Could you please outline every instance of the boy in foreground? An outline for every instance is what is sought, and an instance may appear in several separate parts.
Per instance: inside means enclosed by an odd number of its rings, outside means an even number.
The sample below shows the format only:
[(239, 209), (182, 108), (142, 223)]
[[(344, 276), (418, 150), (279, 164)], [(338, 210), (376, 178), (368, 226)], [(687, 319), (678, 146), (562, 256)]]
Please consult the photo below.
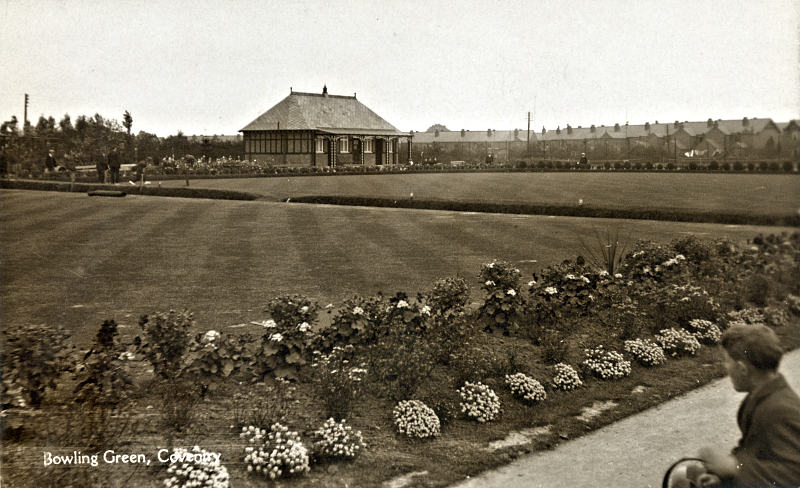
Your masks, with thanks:
[(719, 447), (706, 447), (700, 451), (699, 458), (703, 459), (710, 474), (704, 474), (697, 481), (702, 486), (718, 484), (736, 487), (779, 487), (800, 486), (800, 398), (787, 384), (785, 379), (777, 370), (783, 352), (778, 338), (773, 330), (763, 325), (734, 325), (723, 334), (721, 344), (725, 352), (725, 368), (736, 391), (748, 393), (738, 410), (737, 421), (743, 436), (731, 453)]

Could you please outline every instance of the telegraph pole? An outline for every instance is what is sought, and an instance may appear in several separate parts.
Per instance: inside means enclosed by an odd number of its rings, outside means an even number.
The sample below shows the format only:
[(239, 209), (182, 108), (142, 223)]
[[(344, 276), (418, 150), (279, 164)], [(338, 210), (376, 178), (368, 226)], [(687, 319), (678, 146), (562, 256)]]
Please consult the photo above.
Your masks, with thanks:
[(530, 130), (531, 118), (531, 114), (532, 113), (528, 112), (527, 127), (527, 136), (526, 151), (526, 155), (529, 160), (530, 160)]
[(23, 135), (25, 135), (26, 128), (28, 124), (27, 112), (29, 100), (29, 95), (25, 92), (24, 99), (24, 110), (23, 131)]

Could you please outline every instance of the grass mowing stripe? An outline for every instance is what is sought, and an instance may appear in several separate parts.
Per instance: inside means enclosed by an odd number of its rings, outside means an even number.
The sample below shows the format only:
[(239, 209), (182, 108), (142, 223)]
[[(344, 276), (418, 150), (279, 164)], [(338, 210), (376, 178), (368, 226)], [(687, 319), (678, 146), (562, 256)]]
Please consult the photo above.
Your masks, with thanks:
[(304, 276), (313, 277), (313, 290), (322, 295), (345, 297), (353, 294), (365, 287), (372, 288), (370, 281), (370, 273), (364, 272), (369, 265), (368, 257), (364, 256), (358, 243), (363, 239), (362, 234), (352, 232), (352, 212), (344, 212), (334, 207), (314, 209), (305, 209), (299, 206), (290, 206), (287, 213), (289, 230), (292, 236), (292, 242), (299, 256), (298, 276), (302, 282)]

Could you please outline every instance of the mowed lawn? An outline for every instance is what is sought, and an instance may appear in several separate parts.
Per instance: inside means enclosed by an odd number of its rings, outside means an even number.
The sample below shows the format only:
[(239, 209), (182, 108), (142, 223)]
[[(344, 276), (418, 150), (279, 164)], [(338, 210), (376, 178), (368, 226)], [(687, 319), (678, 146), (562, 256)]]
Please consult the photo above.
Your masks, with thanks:
[[(286, 177), (204, 180), (191, 180), (190, 186), (247, 191), (277, 200), (300, 196), (319, 195), (337, 195), (402, 199), (414, 194), (415, 199), (528, 204), (575, 205), (581, 198), (586, 206), (609, 208), (655, 208), (738, 213), (757, 215), (796, 215), (800, 207), (800, 177), (795, 175), (664, 173), (566, 172), (562, 173), (472, 173)], [(185, 186), (183, 180), (163, 181), (164, 186)]]
[(305, 205), (257, 201), (252, 202), (136, 196), (121, 198), (90, 197), (85, 194), (33, 191), (4, 190), (0, 192), (1, 321), (4, 328), (19, 323), (49, 323), (62, 325), (75, 332), (77, 340), (88, 340), (103, 319), (112, 317), (131, 329), (141, 313), (186, 308), (194, 312), (200, 329), (217, 329), (264, 318), (263, 305), (278, 294), (298, 293), (335, 306), (354, 294), (408, 292), (411, 296), (430, 287), (436, 278), (460, 275), (478, 288), (477, 277), (481, 264), (500, 258), (519, 265), (526, 281), (533, 270), (583, 253), (581, 239), (592, 243), (595, 230), (617, 229), (628, 243), (644, 238), (666, 243), (682, 235), (695, 234), (701, 237), (726, 237), (741, 241), (761, 233), (771, 233), (795, 229), (645, 221), (464, 213), (438, 211)]

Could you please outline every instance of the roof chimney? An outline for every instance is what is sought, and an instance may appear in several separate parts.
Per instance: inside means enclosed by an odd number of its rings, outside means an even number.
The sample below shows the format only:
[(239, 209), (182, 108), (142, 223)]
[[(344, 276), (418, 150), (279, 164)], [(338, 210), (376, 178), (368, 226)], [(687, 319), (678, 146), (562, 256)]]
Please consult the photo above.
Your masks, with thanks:
[(597, 132), (596, 131), (596, 128), (594, 124), (592, 124), (590, 128), (590, 132), (593, 133)]
[(744, 126), (748, 126), (749, 124), (749, 122), (748, 117), (744, 117), (742, 120), (742, 125)]
[(647, 132), (651, 131), (650, 130), (650, 124), (649, 122), (645, 122), (644, 127)]
[(619, 132), (620, 131), (620, 127), (619, 123), (615, 123), (614, 130), (615, 132)]
[(327, 96), (328, 95), (327, 86), (325, 85), (323, 86), (323, 90), (322, 92), (323, 96)]
[(487, 129), (487, 137), (491, 137), (492, 135), (492, 129)]
[(679, 122), (680, 121), (676, 120), (674, 122), (674, 128), (679, 128)]
[(515, 138), (518, 137), (519, 133), (519, 129), (516, 129), (515, 127), (514, 132), (514, 136)]
[(571, 125), (567, 124), (567, 130), (568, 134), (572, 134), (572, 129)]
[(546, 130), (544, 126), (542, 128), (541, 134), (542, 133), (543, 136), (546, 132)]
[(438, 137), (439, 135), (439, 130), (437, 129), (435, 129), (434, 133), (434, 137)]
[(465, 137), (465, 130), (463, 129), (461, 129), (461, 136), (462, 138)]
[(713, 121), (710, 117), (707, 121), (707, 127), (709, 127), (709, 128), (713, 126)]
[(561, 133), (560, 124), (558, 127), (557, 125), (556, 133), (559, 134)]

